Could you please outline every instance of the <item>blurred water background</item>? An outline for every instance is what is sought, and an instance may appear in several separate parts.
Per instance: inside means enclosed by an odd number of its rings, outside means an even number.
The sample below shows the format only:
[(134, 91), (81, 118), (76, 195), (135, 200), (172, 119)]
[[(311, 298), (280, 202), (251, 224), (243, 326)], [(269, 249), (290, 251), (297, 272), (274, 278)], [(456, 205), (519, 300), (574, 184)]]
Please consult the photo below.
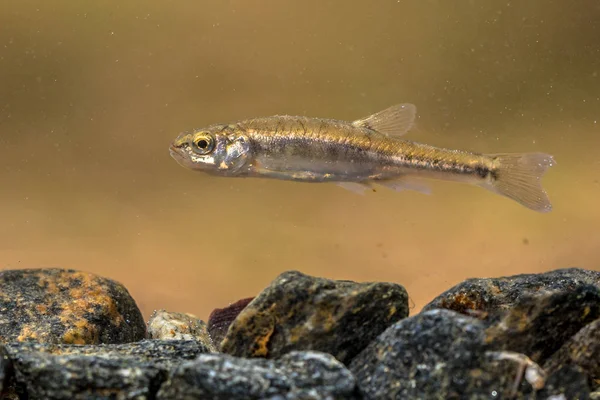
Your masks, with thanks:
[[(168, 2), (164, 1), (56, 1), (0, 0), (0, 263), (3, 268), (67, 267), (89, 271), (123, 282), (137, 300), (146, 317), (156, 308), (195, 313), (204, 320), (212, 309), (257, 293), (281, 272), (292, 269), (327, 278), (398, 282), (408, 288), (414, 313), (441, 291), (468, 277), (488, 277), (569, 267), (600, 269), (600, 3), (591, 0), (559, 1), (447, 1), (237, 0)], [(252, 117), (285, 114), (353, 120), (401, 102), (414, 103), (418, 110), (418, 127), (406, 138), (435, 145), (484, 152), (543, 151), (554, 155), (557, 162), (543, 180), (555, 210), (541, 215), (479, 188), (454, 183), (434, 182), (432, 195), (384, 190), (361, 196), (333, 185), (215, 178), (185, 170), (169, 157), (168, 143), (182, 130)]]

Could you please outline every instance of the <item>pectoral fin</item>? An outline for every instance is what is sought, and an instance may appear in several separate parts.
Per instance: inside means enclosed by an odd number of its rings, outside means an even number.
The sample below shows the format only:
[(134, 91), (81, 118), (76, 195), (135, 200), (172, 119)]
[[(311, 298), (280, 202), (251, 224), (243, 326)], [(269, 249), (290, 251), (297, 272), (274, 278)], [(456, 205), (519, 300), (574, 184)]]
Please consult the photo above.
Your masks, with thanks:
[(405, 103), (392, 106), (384, 110), (364, 118), (352, 122), (353, 126), (367, 128), (373, 130), (388, 136), (401, 136), (408, 132), (413, 127), (416, 114), (416, 105)]

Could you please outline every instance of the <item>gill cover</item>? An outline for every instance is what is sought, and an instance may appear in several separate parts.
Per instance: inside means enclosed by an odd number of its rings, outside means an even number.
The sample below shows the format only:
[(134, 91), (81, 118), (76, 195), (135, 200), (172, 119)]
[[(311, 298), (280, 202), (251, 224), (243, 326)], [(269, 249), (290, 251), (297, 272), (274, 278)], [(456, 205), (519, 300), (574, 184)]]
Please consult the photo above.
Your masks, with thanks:
[(225, 136), (225, 140), (221, 141), (217, 146), (218, 147), (217, 151), (223, 155), (222, 161), (217, 166), (219, 170), (227, 173), (228, 174), (233, 174), (237, 172), (245, 165), (250, 153), (250, 144), (248, 138), (243, 135), (230, 134)]

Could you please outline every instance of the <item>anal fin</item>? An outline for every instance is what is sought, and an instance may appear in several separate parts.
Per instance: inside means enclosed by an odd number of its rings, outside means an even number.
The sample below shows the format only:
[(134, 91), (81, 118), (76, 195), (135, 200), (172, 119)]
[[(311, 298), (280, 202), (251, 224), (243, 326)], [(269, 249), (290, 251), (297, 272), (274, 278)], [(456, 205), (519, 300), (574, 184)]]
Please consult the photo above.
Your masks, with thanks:
[(433, 192), (429, 186), (418, 179), (406, 176), (402, 176), (397, 178), (386, 180), (381, 180), (375, 181), (380, 185), (386, 187), (390, 189), (398, 192), (406, 190), (410, 190), (418, 192), (429, 195)]

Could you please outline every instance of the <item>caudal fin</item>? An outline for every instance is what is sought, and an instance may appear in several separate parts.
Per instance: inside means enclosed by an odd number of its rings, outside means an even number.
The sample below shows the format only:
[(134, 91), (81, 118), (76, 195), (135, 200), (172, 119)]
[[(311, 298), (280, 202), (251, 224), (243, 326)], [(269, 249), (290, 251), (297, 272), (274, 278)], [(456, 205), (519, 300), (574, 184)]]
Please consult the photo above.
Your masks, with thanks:
[(552, 156), (544, 153), (516, 153), (508, 154), (488, 154), (493, 160), (493, 169), (490, 180), (480, 185), (485, 188), (498, 194), (508, 197), (533, 210), (540, 212), (548, 212), (552, 210), (552, 206), (548, 197), (541, 184), (541, 179), (548, 168), (556, 164)]

